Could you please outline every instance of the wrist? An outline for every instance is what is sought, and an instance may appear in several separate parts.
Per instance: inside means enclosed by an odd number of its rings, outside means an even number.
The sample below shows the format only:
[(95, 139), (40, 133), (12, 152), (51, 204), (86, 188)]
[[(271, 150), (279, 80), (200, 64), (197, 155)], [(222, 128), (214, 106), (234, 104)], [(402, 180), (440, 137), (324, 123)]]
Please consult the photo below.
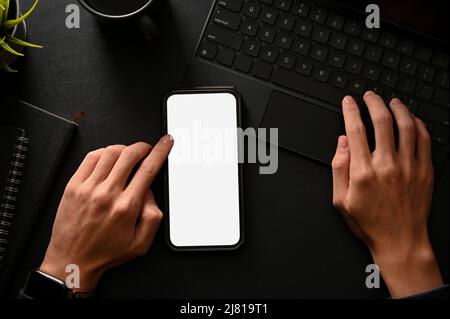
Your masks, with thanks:
[(381, 274), (388, 288), (392, 298), (402, 298), (441, 287), (443, 285), (443, 281), (433, 249), (427, 240), (424, 244), (402, 252), (392, 250), (390, 253), (372, 253), (373, 259), (380, 269)]
[[(79, 276), (74, 282), (77, 282), (79, 278), (79, 286), (70, 287), (74, 292), (81, 293), (89, 293), (95, 291), (98, 282), (101, 276), (101, 272), (79, 265)], [(70, 278), (68, 277), (75, 278), (72, 276), (78, 276), (78, 275), (69, 271), (72, 271), (65, 268), (72, 263), (57, 262), (49, 261), (46, 257), (39, 268), (39, 272), (40, 271), (58, 279), (65, 282), (67, 286), (67, 281), (73, 282), (72, 280), (66, 280)]]

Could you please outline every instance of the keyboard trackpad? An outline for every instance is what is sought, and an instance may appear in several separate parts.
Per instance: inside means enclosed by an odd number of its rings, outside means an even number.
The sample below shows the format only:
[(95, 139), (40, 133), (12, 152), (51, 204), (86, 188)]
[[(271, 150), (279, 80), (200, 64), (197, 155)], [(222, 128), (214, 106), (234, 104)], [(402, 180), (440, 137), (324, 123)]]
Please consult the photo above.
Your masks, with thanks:
[(330, 164), (335, 153), (338, 137), (345, 133), (342, 115), (329, 111), (314, 104), (282, 93), (277, 91), (274, 91), (267, 107), (261, 126), (265, 128), (279, 128), (279, 145), (292, 151), (297, 152), (317, 160)]

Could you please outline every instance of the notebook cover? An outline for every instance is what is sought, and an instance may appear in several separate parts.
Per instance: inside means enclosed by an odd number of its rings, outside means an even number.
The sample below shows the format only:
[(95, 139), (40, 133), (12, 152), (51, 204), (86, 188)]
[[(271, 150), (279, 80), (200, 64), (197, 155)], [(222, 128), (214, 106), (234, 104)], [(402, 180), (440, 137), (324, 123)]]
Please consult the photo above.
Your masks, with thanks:
[(9, 279), (13, 277), (15, 268), (26, 248), (28, 238), (45, 199), (59, 165), (77, 124), (24, 102), (11, 98), (1, 97), (0, 102), (0, 124), (24, 128), (29, 139), (26, 163), (23, 174), (23, 182), (21, 186), (21, 195), (16, 208), (16, 214), (9, 238), (9, 244), (2, 270), (0, 272), (0, 296), (6, 296), (10, 284)]

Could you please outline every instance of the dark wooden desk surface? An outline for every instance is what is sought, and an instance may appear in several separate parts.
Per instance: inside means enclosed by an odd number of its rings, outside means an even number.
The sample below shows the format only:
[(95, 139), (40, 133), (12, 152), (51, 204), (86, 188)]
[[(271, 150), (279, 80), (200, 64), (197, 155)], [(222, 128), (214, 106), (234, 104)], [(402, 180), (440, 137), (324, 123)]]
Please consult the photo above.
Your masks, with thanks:
[[(40, 2), (38, 9), (29, 19), (29, 40), (45, 45), (43, 50), (27, 50), (25, 58), (20, 62), (20, 74), (11, 75), (13, 92), (22, 99), (67, 118), (80, 111), (85, 112), (74, 140), (57, 177), (52, 191), (36, 225), (15, 280), (15, 289), (21, 286), (28, 270), (39, 265), (48, 242), (55, 213), (66, 183), (88, 151), (111, 144), (128, 144), (142, 140), (154, 143), (161, 134), (161, 96), (170, 89), (179, 86), (213, 0), (167, 0), (158, 20), (161, 31), (161, 38), (149, 47), (137, 29), (132, 27), (117, 28), (110, 25), (101, 25), (85, 11), (81, 9), (81, 29), (69, 29), (65, 28), (66, 6), (76, 0), (46, 0)], [(256, 167), (250, 165), (245, 169), (246, 213), (246, 243), (239, 251), (228, 253), (213, 253), (183, 254), (172, 252), (165, 243), (161, 231), (148, 255), (106, 273), (98, 289), (100, 296), (122, 298), (207, 297), (386, 297), (386, 289), (368, 290), (365, 286), (365, 266), (371, 262), (368, 252), (348, 231), (339, 216), (331, 207), (331, 179), (329, 169), (289, 154), (280, 153), (280, 171), (274, 176), (258, 176)], [(448, 243), (441, 245), (438, 253), (443, 264), (448, 266)], [(438, 227), (436, 238), (448, 237), (448, 228)], [(161, 197), (161, 185), (158, 181), (154, 187), (157, 196)], [(445, 277), (448, 278), (448, 267), (444, 267)]]

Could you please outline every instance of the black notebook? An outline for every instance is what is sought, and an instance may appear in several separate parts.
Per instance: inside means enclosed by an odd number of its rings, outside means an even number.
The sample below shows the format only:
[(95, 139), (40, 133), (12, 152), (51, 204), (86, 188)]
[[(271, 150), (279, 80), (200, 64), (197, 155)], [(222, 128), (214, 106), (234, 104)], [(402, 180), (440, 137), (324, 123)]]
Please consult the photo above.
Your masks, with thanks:
[(8, 247), (9, 235), (16, 211), (16, 205), (20, 197), (20, 187), (22, 182), (23, 170), (25, 163), (27, 147), (29, 141), (24, 130), (13, 127), (4, 126), (0, 126), (0, 216), (0, 271), (1, 271)]
[[(27, 248), (30, 233), (42, 207), (52, 183), (53, 179), (77, 124), (24, 102), (10, 98), (0, 97), (0, 125), (23, 129), (28, 140), (25, 163), (20, 173), (20, 189), (14, 206), (15, 212), (8, 230), (8, 240), (0, 273), (0, 296), (5, 296), (9, 290), (10, 281), (15, 275), (14, 271), (20, 260), (21, 255)], [(0, 171), (5, 171), (9, 168), (0, 167)], [(9, 145), (14, 142), (9, 140)]]

